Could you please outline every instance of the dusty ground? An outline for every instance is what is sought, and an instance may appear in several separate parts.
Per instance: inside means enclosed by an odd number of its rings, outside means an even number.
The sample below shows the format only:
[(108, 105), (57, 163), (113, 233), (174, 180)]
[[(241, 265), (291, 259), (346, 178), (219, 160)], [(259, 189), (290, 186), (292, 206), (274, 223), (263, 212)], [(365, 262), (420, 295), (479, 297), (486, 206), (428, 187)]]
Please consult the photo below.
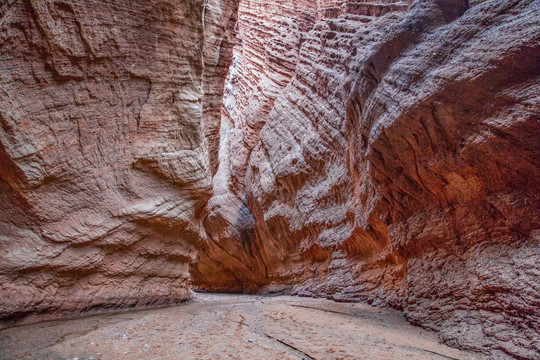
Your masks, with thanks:
[(435, 334), (409, 325), (398, 311), (375, 308), (365, 304), (336, 303), (328, 300), (292, 297), (288, 296), (270, 297), (234, 295), (196, 294), (191, 302), (179, 306), (117, 314), (100, 315), (70, 320), (44, 322), (35, 324), (13, 327), (0, 331), (0, 359), (9, 359), (213, 359), (401, 359), (482, 359), (478, 355), (461, 351), (439, 344)]

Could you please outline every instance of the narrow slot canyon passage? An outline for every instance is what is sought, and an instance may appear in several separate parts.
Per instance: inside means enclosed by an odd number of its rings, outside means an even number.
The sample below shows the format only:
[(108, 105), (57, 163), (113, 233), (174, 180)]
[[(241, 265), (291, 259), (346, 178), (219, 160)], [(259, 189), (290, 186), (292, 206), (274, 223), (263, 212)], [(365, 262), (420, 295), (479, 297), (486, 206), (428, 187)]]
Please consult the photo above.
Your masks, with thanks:
[(540, 0), (0, 0), (0, 359), (163, 359), (446, 359), (540, 360)]

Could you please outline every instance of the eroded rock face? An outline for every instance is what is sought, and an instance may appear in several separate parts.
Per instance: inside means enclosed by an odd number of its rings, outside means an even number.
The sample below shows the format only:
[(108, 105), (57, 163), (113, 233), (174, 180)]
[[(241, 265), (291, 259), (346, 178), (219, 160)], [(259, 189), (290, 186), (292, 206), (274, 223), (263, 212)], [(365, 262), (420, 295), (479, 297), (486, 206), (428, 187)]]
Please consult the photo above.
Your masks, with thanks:
[(213, 291), (282, 292), (360, 301), (402, 309), (411, 322), (439, 331), (441, 340), (454, 346), (487, 352), (493, 357), (535, 358), (540, 351), (540, 140), (540, 2), (527, 0), (307, 1), (273, 0), (107, 1), (24, 0), (0, 2), (0, 288), (0, 318), (35, 313), (54, 313), (173, 302), (189, 297), (189, 264), (195, 287)]
[(224, 96), (224, 113), (221, 129), (220, 162), (205, 224), (210, 236), (194, 268), (194, 283), (201, 288), (226, 291), (287, 290), (301, 295), (330, 297), (341, 300), (359, 299), (403, 309), (410, 321), (439, 331), (442, 340), (456, 346), (490, 352), (492, 356), (533, 358), (540, 353), (540, 235), (540, 158), (540, 26), (538, 19), (540, 4), (536, 1), (416, 1), (410, 4), (398, 1), (294, 2), (277, 0), (263, 3), (248, 1), (240, 3), (239, 36)]
[(53, 313), (184, 301), (189, 295), (189, 263), (195, 256), (195, 244), (200, 240), (198, 214), (211, 194), (211, 168), (215, 165), (220, 113), (223, 82), (230, 62), (238, 4), (227, 0), (203, 1), (59, 1), (30, 0), (0, 2), (0, 189), (0, 317), (12, 317), (33, 313)]

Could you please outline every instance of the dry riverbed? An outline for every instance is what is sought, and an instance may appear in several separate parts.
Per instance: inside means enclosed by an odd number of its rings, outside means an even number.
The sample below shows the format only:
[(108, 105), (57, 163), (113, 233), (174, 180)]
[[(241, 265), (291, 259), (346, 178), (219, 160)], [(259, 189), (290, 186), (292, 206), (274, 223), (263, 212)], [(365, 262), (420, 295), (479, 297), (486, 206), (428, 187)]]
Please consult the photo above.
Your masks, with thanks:
[(438, 343), (434, 333), (409, 325), (398, 311), (376, 308), (360, 303), (338, 303), (327, 300), (284, 296), (271, 297), (235, 295), (195, 294), (193, 300), (185, 304), (172, 307), (94, 316), (67, 320), (45, 322), (8, 328), (0, 331), (0, 359), (7, 359), (184, 359), (319, 359), (482, 359), (478, 355), (457, 350)]

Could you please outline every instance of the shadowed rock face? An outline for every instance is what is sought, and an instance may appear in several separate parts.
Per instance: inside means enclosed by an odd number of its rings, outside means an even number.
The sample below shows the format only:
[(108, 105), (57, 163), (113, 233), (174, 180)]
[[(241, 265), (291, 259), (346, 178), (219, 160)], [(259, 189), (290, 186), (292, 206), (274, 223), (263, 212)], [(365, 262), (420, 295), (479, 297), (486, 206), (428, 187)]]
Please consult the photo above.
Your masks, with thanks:
[(0, 317), (18, 316), (30, 313), (46, 313), (177, 302), (189, 297), (189, 263), (195, 256), (195, 246), (201, 237), (198, 214), (211, 194), (211, 167), (215, 165), (223, 82), (230, 62), (237, 5), (232, 1), (33, 1), (1, 1), (0, 6), (0, 245)]
[(411, 322), (439, 331), (441, 340), (458, 347), (483, 351), (494, 357), (534, 358), (540, 351), (540, 47), (540, 2), (527, 0), (317, 1), (232, 1), (220, 0), (108, 2), (46, 1), (6, 1), (0, 4), (0, 287), (0, 317), (180, 301), (188, 296), (189, 262), (194, 286), (211, 291), (280, 291), (345, 300), (361, 300), (402, 309)]

